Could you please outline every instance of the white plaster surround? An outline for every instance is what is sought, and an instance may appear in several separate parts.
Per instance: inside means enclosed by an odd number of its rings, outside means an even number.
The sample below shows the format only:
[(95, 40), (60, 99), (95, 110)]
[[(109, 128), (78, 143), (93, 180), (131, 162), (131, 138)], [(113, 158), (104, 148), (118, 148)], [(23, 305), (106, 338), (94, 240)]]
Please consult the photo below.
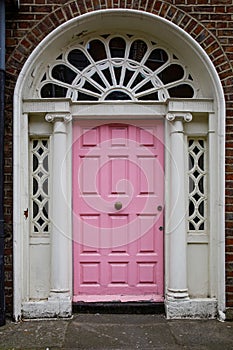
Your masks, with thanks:
[[(209, 58), (197, 43), (184, 31), (172, 23), (160, 17), (140, 11), (115, 9), (98, 11), (83, 15), (66, 22), (48, 35), (36, 48), (29, 57), (19, 75), (14, 94), (14, 315), (15, 319), (43, 317), (69, 317), (72, 312), (72, 247), (71, 186), (71, 155), (65, 156), (66, 161), (61, 164), (57, 159), (60, 154), (66, 155), (66, 150), (70, 149), (72, 141), (72, 120), (91, 119), (111, 120), (115, 118), (121, 120), (150, 119), (163, 118), (165, 127), (165, 248), (165, 303), (167, 318), (200, 317), (214, 317), (224, 315), (225, 309), (224, 190), (224, 170), (225, 150), (224, 146), (225, 114), (224, 96), (219, 78), (214, 67)], [(139, 32), (138, 28), (142, 28), (141, 33), (161, 41), (175, 52), (182, 53), (183, 59), (192, 70), (192, 74), (200, 82), (200, 96), (194, 99), (170, 99), (164, 102), (144, 103), (103, 102), (99, 103), (73, 103), (68, 99), (35, 99), (33, 93), (37, 80), (44, 68), (45, 62), (56, 57), (63, 47), (70, 45), (79, 37), (99, 30), (100, 26), (117, 34), (119, 19), (121, 23), (121, 31)], [(29, 223), (24, 218), (24, 210), (29, 207), (28, 180), (28, 142), (29, 120), (32, 116), (43, 121), (37, 135), (50, 135), (52, 143), (53, 174), (51, 178), (55, 181), (52, 200), (52, 208), (51, 267), (51, 289), (48, 297), (43, 300), (31, 300), (29, 294), (29, 282), (30, 278), (28, 270), (29, 246)], [(209, 246), (209, 298), (190, 296), (187, 283), (187, 244), (198, 243), (198, 239), (204, 244), (202, 237), (194, 238), (191, 235), (187, 241), (187, 226), (185, 222), (186, 206), (185, 191), (178, 191), (183, 188), (185, 168), (184, 129), (187, 134), (198, 136), (209, 135), (209, 235), (207, 239)], [(202, 132), (202, 124), (192, 120), (199, 120), (203, 116), (208, 116), (208, 122)], [(53, 173), (62, 169), (62, 176), (57, 180)], [(62, 185), (63, 192), (55, 193), (56, 184)], [(58, 234), (60, 229), (67, 231), (65, 237)], [(32, 135), (36, 135), (36, 127), (32, 128)], [(156, 36), (162, 32), (162, 38)], [(177, 194), (179, 198), (179, 207), (177, 203)], [(181, 219), (178, 224), (179, 215)]]

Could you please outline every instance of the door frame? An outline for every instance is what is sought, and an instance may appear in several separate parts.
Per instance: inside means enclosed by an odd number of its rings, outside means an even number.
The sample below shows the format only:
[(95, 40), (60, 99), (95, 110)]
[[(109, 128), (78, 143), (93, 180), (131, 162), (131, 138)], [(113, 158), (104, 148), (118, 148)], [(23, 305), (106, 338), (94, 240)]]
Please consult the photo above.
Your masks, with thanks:
[[(54, 158), (72, 148), (72, 120), (103, 120), (107, 122), (115, 121), (145, 119), (154, 120), (163, 118), (165, 122), (165, 208), (164, 244), (165, 287), (167, 314), (178, 316), (180, 308), (180, 298), (184, 298), (183, 302), (186, 308), (190, 308), (190, 303), (196, 303), (195, 307), (201, 309), (205, 305), (212, 314), (216, 312), (216, 298), (203, 300), (189, 299), (186, 291), (182, 290), (181, 295), (174, 288), (169, 291), (170, 277), (172, 273), (172, 262), (168, 260), (172, 253), (171, 244), (171, 224), (172, 208), (168, 205), (172, 191), (171, 185), (171, 172), (170, 161), (176, 154), (176, 150), (172, 148), (171, 141), (174, 125), (174, 121), (182, 124), (191, 123), (192, 117), (190, 110), (195, 114), (209, 114), (209, 123), (213, 122), (213, 100), (187, 100), (182, 102), (174, 99), (163, 103), (142, 104), (132, 103), (104, 103), (72, 104), (65, 99), (58, 101), (34, 101), (24, 101), (23, 109), (25, 126), (21, 132), (26, 136), (21, 138), (21, 146), (27, 155), (28, 144), (27, 137), (28, 118), (38, 118), (43, 125), (40, 133), (50, 135)], [(59, 179), (52, 173), (53, 182), (59, 186), (62, 182), (63, 189), (60, 197), (53, 198), (52, 204), (54, 217), (52, 219), (54, 231), (58, 224), (68, 226), (67, 239), (65, 243), (66, 248), (64, 250), (64, 243), (54, 251), (52, 251), (51, 274), (57, 276), (65, 277), (66, 285), (59, 289), (51, 288), (48, 300), (36, 302), (23, 297), (23, 316), (28, 317), (38, 317), (45, 313), (52, 316), (60, 312), (61, 316), (71, 315), (72, 305), (72, 228), (71, 217), (69, 213), (71, 206), (72, 191), (71, 184), (71, 158), (69, 154), (62, 164), (63, 176)], [(20, 265), (24, 272), (29, 256), (28, 247), (23, 255), (24, 259)], [(24, 276), (24, 295), (28, 295), (29, 276)], [(22, 197), (23, 208), (28, 206), (28, 192)], [(67, 213), (68, 221), (64, 222), (59, 215), (61, 211)], [(25, 187), (28, 180), (27, 170), (23, 169), (24, 178), (20, 180), (25, 182)], [(21, 246), (29, 246), (24, 234), (21, 238)], [(63, 145), (66, 149), (61, 149), (61, 144), (56, 135), (63, 135)], [(23, 225), (25, 232), (29, 230), (29, 223), (24, 219)], [(216, 255), (216, 247), (211, 244), (212, 254), (211, 261)], [(57, 211), (56, 206), (58, 202), (63, 202), (64, 206)], [(216, 186), (216, 177), (213, 177), (210, 182), (212, 186)], [(62, 266), (58, 267), (59, 256), (63, 256)], [(186, 252), (183, 257), (185, 269), (187, 269)], [(35, 132), (32, 121), (31, 131)], [(210, 196), (214, 196), (214, 191), (210, 191)], [(173, 310), (168, 310), (170, 305)], [(53, 231), (52, 237), (56, 235)], [(64, 276), (60, 275), (62, 270)], [(183, 164), (183, 171), (186, 165)], [(17, 272), (16, 277), (20, 278)], [(64, 179), (68, 179), (67, 183)]]
[[(214, 317), (219, 312), (221, 318), (225, 310), (225, 247), (224, 190), (225, 186), (224, 169), (225, 141), (225, 105), (223, 89), (217, 72), (210, 59), (198, 43), (189, 35), (175, 24), (155, 15), (140, 11), (111, 9), (107, 10), (96, 11), (74, 18), (55, 29), (39, 44), (28, 58), (18, 77), (14, 95), (14, 176), (14, 203), (13, 214), (14, 225), (13, 229), (14, 273), (14, 317), (17, 321), (22, 317), (52, 317), (57, 315), (66, 317), (71, 314), (72, 260), (71, 253), (66, 254), (66, 265), (61, 267), (68, 277), (67, 286), (61, 286), (60, 292), (52, 290), (47, 300), (30, 300), (28, 285), (30, 281), (28, 268), (29, 254), (29, 222), (24, 217), (23, 213), (28, 207), (29, 202), (28, 183), (28, 132), (39, 136), (43, 134), (49, 136), (53, 145), (57, 144), (56, 135), (63, 135), (68, 149), (71, 144), (71, 118), (107, 119), (116, 116), (120, 118), (155, 118), (162, 115), (165, 120), (165, 202), (166, 206), (165, 217), (165, 290), (168, 291), (172, 268), (169, 258), (171, 249), (170, 231), (169, 222), (171, 211), (168, 206), (171, 191), (169, 155), (174, 155), (170, 142), (172, 131), (172, 127), (175, 123), (178, 132), (183, 133), (180, 121), (184, 120), (184, 125), (192, 125), (195, 130), (195, 122), (188, 122), (191, 111), (194, 116), (205, 116), (208, 120), (208, 127), (204, 130), (209, 136), (210, 141), (209, 168), (209, 199), (210, 205), (209, 214), (211, 221), (209, 244), (210, 244), (210, 299), (195, 298), (186, 299), (187, 295), (176, 293), (179, 300), (174, 298), (174, 288), (166, 296), (167, 317)], [(70, 38), (77, 33), (77, 27), (82, 34), (87, 30), (98, 30), (97, 25), (101, 19), (106, 28), (118, 28), (119, 18), (125, 28), (132, 28), (137, 32), (142, 23), (146, 33), (156, 36), (156, 32), (164, 33), (163, 39), (168, 47), (175, 47), (176, 51), (185, 53), (185, 60), (190, 67), (194, 69), (203, 87), (201, 96), (206, 96), (211, 99), (206, 99), (176, 100), (170, 99), (163, 103), (113, 103), (95, 103), (83, 104), (73, 103), (68, 99), (33, 99), (32, 90), (32, 85), (40, 76), (40, 70), (43, 65), (44, 57), (50, 57), (51, 49), (60, 51), (64, 46), (70, 44)], [(67, 157), (66, 170), (67, 168), (66, 199), (69, 207), (71, 192), (69, 174), (71, 163)], [(54, 268), (55, 263), (52, 259), (50, 270), (54, 273), (58, 272)], [(71, 236), (70, 216), (68, 217), (67, 228)], [(195, 135), (203, 134), (196, 129)], [(69, 252), (69, 242), (67, 242), (67, 252)], [(44, 117), (49, 123), (45, 122)]]
[[(159, 154), (159, 159), (161, 155), (163, 178), (163, 191), (161, 197), (161, 201), (158, 202), (162, 205), (162, 212), (157, 211), (157, 215), (159, 216), (159, 223), (153, 223), (162, 227), (164, 226), (164, 159), (164, 118), (159, 116), (155, 119), (139, 119), (135, 120), (131, 119), (122, 119), (120, 115), (120, 121), (117, 116), (115, 119), (101, 120), (81, 120), (75, 121), (76, 125), (74, 126), (77, 128), (87, 127), (88, 129), (92, 127), (101, 127), (106, 125), (110, 125), (131, 126), (141, 129), (153, 126), (158, 120), (160, 123), (154, 125), (159, 125), (159, 136), (153, 133), (153, 137), (158, 138), (158, 140), (161, 144), (163, 149), (162, 155)], [(157, 250), (159, 257), (158, 264), (159, 268), (158, 272), (158, 276), (162, 276), (162, 280), (158, 286), (159, 292), (158, 294), (151, 292), (147, 294), (143, 295), (137, 292), (137, 287), (135, 284), (135, 295), (134, 293), (123, 295), (125, 294), (98, 294), (94, 293), (86, 294), (78, 294), (72, 296), (74, 297), (73, 302), (86, 301), (96, 301), (100, 302), (118, 300), (127, 301), (148, 300), (152, 300), (156, 302), (164, 301), (164, 236), (161, 237), (162, 250)], [(73, 271), (75, 270), (74, 261), (74, 256), (76, 256), (76, 260), (77, 262), (80, 256), (79, 253), (73, 250)], [(156, 237), (163, 235), (163, 231), (156, 232)], [(72, 180), (72, 187), (73, 185), (74, 177)], [(78, 151), (77, 146), (74, 150)], [(154, 209), (154, 214), (156, 213), (156, 209)], [(73, 143), (77, 141), (73, 139)], [(72, 155), (74, 151), (72, 148)], [(149, 152), (153, 151), (148, 149)], [(147, 147), (145, 145), (145, 150)], [(73, 245), (75, 243), (73, 240)], [(112, 289), (110, 287), (109, 291)], [(75, 220), (75, 217), (72, 218)], [(92, 147), (90, 150), (92, 151)], [(74, 166), (72, 163), (72, 167)], [(74, 168), (73, 173), (74, 175)], [(74, 228), (74, 221), (73, 226)], [(73, 289), (74, 291), (74, 284)], [(74, 231), (73, 234), (74, 237)]]

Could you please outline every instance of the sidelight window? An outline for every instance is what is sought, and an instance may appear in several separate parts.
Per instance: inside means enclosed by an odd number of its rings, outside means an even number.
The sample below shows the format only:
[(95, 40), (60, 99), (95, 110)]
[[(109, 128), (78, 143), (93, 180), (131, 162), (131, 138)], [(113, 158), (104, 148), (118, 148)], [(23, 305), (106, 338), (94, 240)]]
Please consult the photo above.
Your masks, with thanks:
[(31, 159), (31, 173), (32, 171), (30, 191), (31, 197), (31, 223), (32, 227), (31, 231), (33, 235), (40, 235), (49, 234), (50, 230), (49, 228), (50, 224), (49, 219), (49, 185), (50, 187), (49, 178), (49, 140), (45, 138), (41, 139), (31, 139), (31, 151), (30, 155)]
[(207, 223), (206, 221), (207, 213), (207, 173), (206, 166), (207, 168), (206, 153), (206, 140), (199, 138), (190, 138), (188, 141), (188, 146), (189, 168), (188, 174), (189, 188), (189, 210), (188, 217), (189, 227), (189, 231), (194, 232), (202, 232), (206, 231), (206, 227)]

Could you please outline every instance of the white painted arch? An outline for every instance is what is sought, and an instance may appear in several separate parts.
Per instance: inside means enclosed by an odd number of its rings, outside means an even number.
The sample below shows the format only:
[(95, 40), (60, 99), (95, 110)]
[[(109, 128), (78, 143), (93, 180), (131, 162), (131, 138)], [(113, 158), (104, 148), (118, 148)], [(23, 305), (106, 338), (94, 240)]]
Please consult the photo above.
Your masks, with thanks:
[[(130, 103), (125, 105), (118, 103), (124, 119), (130, 109), (136, 111), (139, 117), (147, 115), (149, 119), (158, 110), (163, 111), (164, 116), (167, 112), (178, 113), (194, 112), (196, 107), (196, 112), (201, 111), (209, 114), (209, 123), (208, 132), (214, 134), (213, 144), (215, 149), (215, 155), (211, 153), (217, 172), (212, 180), (215, 191), (212, 213), (215, 217), (213, 227), (212, 239), (216, 242), (212, 245), (213, 257), (216, 261), (217, 276), (212, 297), (217, 300), (217, 307), (220, 312), (225, 312), (225, 287), (224, 272), (225, 260), (224, 243), (224, 150), (225, 108), (224, 95), (219, 77), (211, 61), (205, 52), (195, 40), (183, 30), (174, 24), (160, 17), (140, 11), (115, 9), (97, 11), (74, 18), (64, 23), (46, 36), (30, 55), (20, 73), (16, 84), (14, 96), (14, 316), (17, 321), (22, 315), (22, 304), (27, 306), (33, 317), (33, 310), (28, 299), (27, 285), (29, 276), (24, 258), (28, 253), (28, 236), (29, 224), (24, 220), (23, 212), (28, 206), (27, 174), (28, 164), (28, 157), (25, 152), (28, 148), (28, 117), (33, 111), (42, 115), (49, 113), (80, 113), (87, 117), (102, 115), (103, 110), (101, 106), (87, 105), (74, 105), (70, 107), (70, 101), (61, 101), (62, 107), (59, 111), (58, 104), (47, 100), (41, 105), (39, 101), (35, 101), (33, 92), (47, 62), (57, 57), (64, 47), (71, 45), (78, 38), (104, 29), (119, 33), (119, 22), (121, 26), (120, 32), (138, 32), (142, 35), (158, 40), (182, 57), (184, 61), (191, 69), (200, 86), (200, 92), (195, 109), (194, 101), (183, 102), (170, 100), (163, 104), (155, 103), (150, 106)], [(72, 285), (71, 251), (67, 266), (70, 286)], [(49, 309), (52, 305), (45, 302), (44, 306), (39, 306), (45, 301), (37, 301), (38, 310)], [(106, 103), (104, 107), (106, 120), (110, 117), (111, 104)], [(200, 109), (200, 104), (207, 106), (210, 100), (214, 101), (211, 108), (207, 107)], [(70, 307), (70, 291), (64, 301)], [(166, 267), (166, 280), (169, 279), (169, 267)], [(169, 126), (167, 126), (165, 137), (169, 138)], [(202, 304), (201, 308), (209, 302), (207, 298)], [(169, 236), (166, 251), (169, 249)], [(196, 307), (198, 299), (192, 305)], [(59, 303), (58, 308), (63, 309)], [(165, 181), (169, 182), (169, 176)], [(52, 299), (52, 303), (57, 303)], [(67, 310), (69, 315), (71, 310)]]

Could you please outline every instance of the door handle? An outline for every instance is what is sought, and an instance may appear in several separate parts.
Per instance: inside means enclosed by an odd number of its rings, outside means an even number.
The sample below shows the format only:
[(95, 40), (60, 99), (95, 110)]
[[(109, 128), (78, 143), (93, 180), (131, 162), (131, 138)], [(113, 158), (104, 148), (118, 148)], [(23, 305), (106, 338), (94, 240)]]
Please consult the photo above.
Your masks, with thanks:
[(116, 210), (118, 210), (122, 209), (122, 204), (119, 200), (118, 202), (116, 202), (114, 206)]

